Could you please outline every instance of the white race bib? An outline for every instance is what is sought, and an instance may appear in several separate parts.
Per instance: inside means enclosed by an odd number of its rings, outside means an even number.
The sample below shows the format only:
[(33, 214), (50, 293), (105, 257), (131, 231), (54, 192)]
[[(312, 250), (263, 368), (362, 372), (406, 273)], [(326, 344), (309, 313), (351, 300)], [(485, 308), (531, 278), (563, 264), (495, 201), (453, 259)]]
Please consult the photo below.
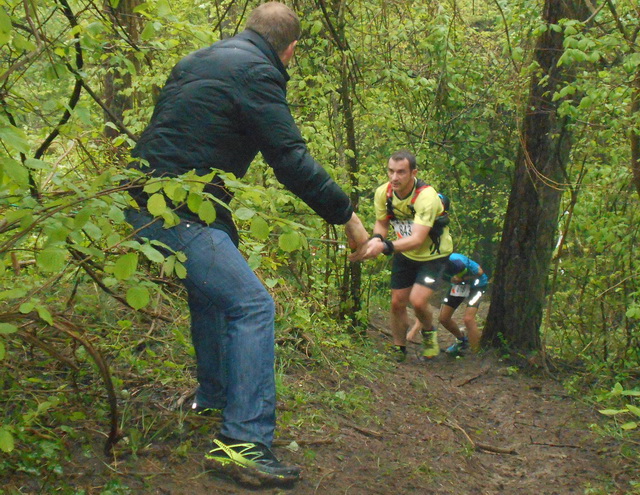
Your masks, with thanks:
[(451, 296), (460, 297), (467, 297), (470, 293), (470, 285), (456, 284), (452, 285), (450, 293)]
[(392, 220), (391, 222), (398, 238), (407, 237), (412, 234), (413, 220)]

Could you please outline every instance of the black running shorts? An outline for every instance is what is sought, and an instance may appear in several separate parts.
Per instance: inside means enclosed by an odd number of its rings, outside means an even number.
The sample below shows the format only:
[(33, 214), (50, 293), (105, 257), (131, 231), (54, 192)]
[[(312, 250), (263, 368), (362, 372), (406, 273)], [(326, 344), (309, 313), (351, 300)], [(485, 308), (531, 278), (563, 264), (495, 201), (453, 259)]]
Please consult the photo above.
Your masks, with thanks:
[(400, 253), (393, 255), (392, 265), (391, 284), (391, 289), (403, 289), (411, 287), (415, 284), (419, 284), (435, 290), (442, 284), (442, 277), (448, 260), (448, 256), (443, 257), (427, 261), (415, 261), (408, 258)]
[(478, 308), (480, 304), (480, 301), (486, 290), (486, 286), (481, 288), (471, 289), (471, 290), (468, 296), (462, 297), (458, 296), (454, 296), (450, 294), (446, 296), (443, 300), (442, 304), (450, 307), (456, 310), (464, 300), (467, 299), (467, 307), (474, 307)]

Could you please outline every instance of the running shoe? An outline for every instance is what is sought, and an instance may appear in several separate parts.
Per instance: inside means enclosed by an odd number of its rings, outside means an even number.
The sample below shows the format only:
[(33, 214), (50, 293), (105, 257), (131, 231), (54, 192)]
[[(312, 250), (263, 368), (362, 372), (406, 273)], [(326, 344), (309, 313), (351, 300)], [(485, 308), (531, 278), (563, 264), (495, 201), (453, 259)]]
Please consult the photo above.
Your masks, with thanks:
[(218, 416), (222, 414), (222, 410), (218, 408), (210, 408), (198, 405), (195, 401), (192, 403), (191, 410), (192, 412), (200, 416), (210, 417), (211, 416)]
[(451, 356), (459, 356), (464, 354), (469, 348), (469, 344), (468, 337), (464, 336), (462, 339), (458, 339), (455, 343), (448, 347), (445, 352)]
[(300, 468), (296, 466), (289, 466), (282, 463), (276, 458), (269, 448), (259, 443), (241, 441), (221, 436), (214, 440), (214, 448), (204, 456), (211, 463), (216, 470), (225, 474), (239, 482), (254, 486), (267, 485), (289, 485), (298, 480), (300, 476)]
[(437, 331), (434, 326), (431, 331), (422, 330), (421, 333), (423, 337), (423, 349), (422, 356), (427, 359), (431, 359), (435, 357), (440, 353), (440, 349), (438, 344), (437, 335)]
[(407, 351), (406, 346), (395, 345), (391, 345), (388, 349), (387, 353), (393, 361), (400, 363), (405, 361), (407, 357)]

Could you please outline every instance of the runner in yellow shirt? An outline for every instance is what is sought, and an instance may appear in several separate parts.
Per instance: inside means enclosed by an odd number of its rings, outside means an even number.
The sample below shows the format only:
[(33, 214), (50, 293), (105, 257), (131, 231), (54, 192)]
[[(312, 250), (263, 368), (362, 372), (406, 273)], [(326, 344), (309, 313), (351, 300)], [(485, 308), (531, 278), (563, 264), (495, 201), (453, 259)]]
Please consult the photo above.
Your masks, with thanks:
[[(433, 317), (429, 302), (442, 280), (442, 276), (453, 245), (448, 226), (440, 227), (438, 220), (444, 218), (446, 211), (442, 196), (432, 187), (417, 178), (417, 165), (415, 156), (404, 149), (391, 155), (387, 167), (389, 182), (377, 188), (374, 199), (376, 219), (372, 237), (361, 259), (371, 259), (381, 254), (393, 255), (391, 281), (391, 324), (393, 336), (394, 353), (399, 361), (406, 359), (406, 334), (410, 325), (406, 307), (410, 303), (423, 328), (424, 345), (423, 356), (427, 358), (435, 357), (439, 352), (435, 328), (432, 324)], [(386, 238), (391, 225), (397, 238), (392, 241)], [(437, 237), (433, 235), (438, 229), (442, 233)]]

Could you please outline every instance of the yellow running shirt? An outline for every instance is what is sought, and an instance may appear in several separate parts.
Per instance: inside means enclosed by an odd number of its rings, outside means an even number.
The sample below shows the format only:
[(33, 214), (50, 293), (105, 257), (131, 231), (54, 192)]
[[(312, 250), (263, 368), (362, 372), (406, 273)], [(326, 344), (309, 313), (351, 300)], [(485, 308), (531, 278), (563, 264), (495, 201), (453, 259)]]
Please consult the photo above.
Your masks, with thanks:
[[(414, 223), (432, 228), (436, 218), (445, 210), (435, 188), (430, 186), (420, 192), (413, 206), (415, 210), (414, 216), (410, 208), (415, 191), (415, 183), (410, 195), (403, 199), (399, 199), (393, 191), (392, 196), (392, 202), (395, 218), (390, 221), (398, 238), (405, 237), (411, 234)], [(453, 242), (447, 225), (440, 239), (440, 252), (432, 252), (433, 242), (428, 236), (422, 246), (413, 250), (401, 252), (408, 258), (417, 261), (426, 261), (447, 256), (453, 252)], [(387, 208), (387, 198), (388, 182), (376, 189), (374, 200), (376, 220), (384, 220), (388, 217)]]

